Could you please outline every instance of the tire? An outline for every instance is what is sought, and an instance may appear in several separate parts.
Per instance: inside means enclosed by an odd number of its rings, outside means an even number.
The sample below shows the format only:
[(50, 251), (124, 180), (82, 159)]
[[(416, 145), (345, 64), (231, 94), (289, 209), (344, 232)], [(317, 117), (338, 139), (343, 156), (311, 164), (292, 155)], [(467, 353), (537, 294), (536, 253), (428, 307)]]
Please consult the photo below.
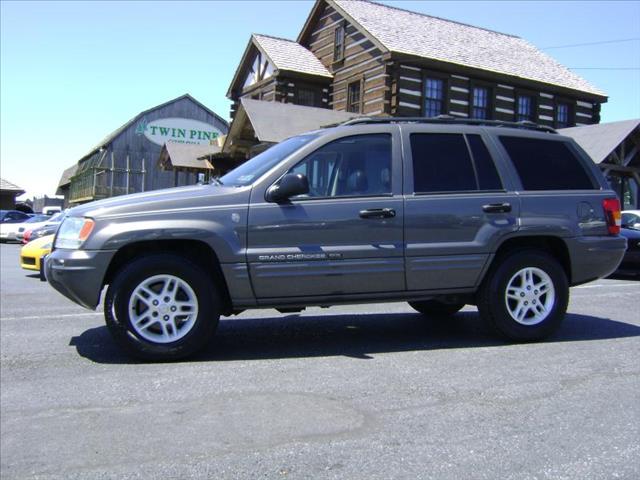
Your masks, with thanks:
[(201, 268), (184, 257), (168, 253), (144, 256), (134, 260), (116, 274), (107, 291), (104, 308), (106, 324), (115, 341), (130, 355), (143, 360), (158, 361), (170, 361), (184, 358), (198, 352), (210, 341), (218, 325), (220, 313), (220, 296), (210, 276)]
[(412, 308), (426, 316), (437, 317), (449, 317), (453, 315), (463, 308), (466, 305), (462, 303), (450, 304), (441, 302), (437, 300), (425, 300), (427, 301), (409, 302), (409, 304)]
[(557, 260), (545, 252), (536, 250), (518, 250), (496, 259), (492, 268), (485, 279), (479, 291), (477, 305), (481, 318), (496, 332), (501, 336), (512, 341), (527, 342), (544, 339), (556, 331), (560, 327), (565, 315), (569, 299), (569, 290), (567, 277), (564, 270)]

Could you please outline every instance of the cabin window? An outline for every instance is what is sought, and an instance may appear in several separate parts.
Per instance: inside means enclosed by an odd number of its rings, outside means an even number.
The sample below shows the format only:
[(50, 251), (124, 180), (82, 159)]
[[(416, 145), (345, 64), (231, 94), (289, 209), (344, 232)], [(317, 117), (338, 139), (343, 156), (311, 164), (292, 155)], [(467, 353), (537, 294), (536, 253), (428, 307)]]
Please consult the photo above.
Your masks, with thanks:
[(533, 121), (533, 97), (526, 95), (517, 95), (517, 102), (516, 121)]
[(425, 80), (425, 107), (424, 109), (426, 117), (434, 117), (444, 113), (444, 83), (443, 79), (427, 78)]
[(316, 106), (316, 93), (313, 89), (303, 88), (298, 87), (297, 92), (297, 104), (307, 106)]
[(474, 87), (472, 90), (472, 99), (471, 118), (476, 119), (489, 119), (489, 89), (485, 87)]
[(556, 128), (564, 128), (569, 126), (569, 105), (565, 103), (558, 103), (556, 110)]
[(361, 109), (361, 81), (356, 81), (358, 82), (353, 82), (348, 85), (347, 98), (347, 112), (360, 113)]
[(344, 24), (340, 24), (335, 30), (334, 37), (334, 50), (333, 61), (339, 61), (344, 58), (345, 44), (345, 28)]

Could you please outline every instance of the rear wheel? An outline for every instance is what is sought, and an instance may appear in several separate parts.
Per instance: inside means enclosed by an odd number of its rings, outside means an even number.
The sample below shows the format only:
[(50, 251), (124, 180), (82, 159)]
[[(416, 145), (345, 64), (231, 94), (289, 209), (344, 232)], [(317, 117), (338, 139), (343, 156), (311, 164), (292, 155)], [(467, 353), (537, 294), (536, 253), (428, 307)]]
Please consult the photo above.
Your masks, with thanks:
[(499, 334), (513, 341), (533, 341), (545, 338), (557, 330), (565, 316), (569, 297), (569, 289), (566, 274), (558, 261), (545, 252), (534, 250), (519, 250), (499, 259), (499, 263), (490, 271), (478, 294), (478, 309), (482, 318)]
[(417, 311), (427, 316), (438, 317), (447, 317), (453, 315), (463, 308), (465, 304), (461, 303), (450, 304), (435, 300), (425, 300), (427, 301), (409, 302), (410, 306)]
[(156, 254), (136, 259), (117, 274), (109, 287), (105, 300), (105, 317), (107, 326), (118, 344), (133, 356), (146, 360), (173, 360), (186, 357), (203, 348), (215, 332), (220, 314), (220, 302), (218, 293), (210, 277), (199, 267), (186, 258), (171, 254)]

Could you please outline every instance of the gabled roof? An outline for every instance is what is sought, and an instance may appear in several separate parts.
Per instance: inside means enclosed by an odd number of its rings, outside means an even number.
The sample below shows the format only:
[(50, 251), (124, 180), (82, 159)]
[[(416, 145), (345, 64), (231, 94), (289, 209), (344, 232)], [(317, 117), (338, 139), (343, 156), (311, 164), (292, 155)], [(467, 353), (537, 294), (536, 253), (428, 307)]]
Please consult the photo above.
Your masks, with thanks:
[(583, 148), (596, 163), (601, 163), (635, 130), (640, 128), (640, 119), (633, 119), (622, 121), (567, 128), (558, 130), (558, 133), (571, 137)]
[(262, 34), (252, 34), (241, 60), (237, 68), (227, 93), (227, 97), (231, 97), (231, 92), (236, 84), (241, 81), (240, 77), (247, 61), (251, 61), (251, 55), (252, 47), (257, 49), (263, 53), (271, 62), (275, 70), (274, 75), (281, 71), (287, 71), (328, 78), (333, 78), (333, 76), (313, 53), (298, 43), (294, 41)]
[(160, 153), (159, 162), (163, 167), (170, 169), (177, 167), (207, 170), (214, 169), (209, 160), (199, 160), (200, 157), (214, 154), (220, 152), (221, 148), (216, 145), (201, 145), (173, 143), (165, 143)]
[(73, 165), (64, 170), (59, 181), (57, 188), (59, 189), (64, 186), (69, 184), (71, 182), (71, 178), (75, 175), (78, 168), (78, 164), (74, 163)]
[(3, 191), (8, 191), (13, 192), (17, 195), (19, 195), (26, 192), (22, 189), (22, 188), (4, 179), (0, 178), (0, 190)]
[(222, 151), (228, 151), (227, 142), (231, 142), (244, 128), (244, 121), (249, 121), (259, 142), (265, 142), (274, 143), (279, 142), (287, 138), (330, 125), (343, 122), (362, 116), (359, 114), (322, 108), (303, 106), (294, 104), (256, 100), (243, 97), (240, 101), (240, 107), (237, 113)]
[[(317, 0), (311, 18), (323, 2), (327, 2), (357, 28), (370, 38), (382, 50), (469, 67), (518, 78), (535, 81), (604, 97), (606, 94), (550, 57), (522, 38), (440, 18), (379, 4), (366, 0)], [(313, 23), (308, 21), (297, 39), (302, 43)]]
[(229, 126), (228, 122), (197, 100), (187, 93), (171, 100), (146, 110), (138, 114), (120, 127), (112, 132), (108, 135), (84, 156), (80, 160), (80, 161), (88, 157), (93, 154), (98, 150), (105, 147), (120, 134), (132, 125), (149, 113), (186, 98), (193, 102), (203, 109), (223, 124)]
[(277, 70), (282, 70), (291, 71), (332, 78), (333, 76), (313, 53), (295, 41), (276, 37), (258, 34), (253, 34), (253, 38), (271, 61)]

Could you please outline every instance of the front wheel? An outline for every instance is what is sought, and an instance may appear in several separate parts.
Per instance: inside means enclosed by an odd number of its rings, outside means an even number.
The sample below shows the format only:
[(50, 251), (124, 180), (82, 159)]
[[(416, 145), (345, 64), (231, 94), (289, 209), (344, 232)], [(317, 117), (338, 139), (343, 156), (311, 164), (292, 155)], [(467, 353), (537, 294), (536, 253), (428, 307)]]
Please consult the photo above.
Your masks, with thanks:
[(107, 326), (117, 343), (133, 356), (146, 360), (174, 360), (186, 357), (203, 348), (213, 335), (218, 323), (220, 312), (219, 296), (211, 279), (202, 269), (187, 259), (173, 254), (155, 254), (136, 259), (117, 274), (108, 289), (105, 301), (105, 317)]
[(478, 300), (478, 309), (481, 316), (497, 333), (513, 341), (533, 341), (543, 339), (556, 331), (564, 318), (569, 300), (569, 289), (566, 274), (558, 261), (545, 252), (533, 250), (519, 250), (498, 259), (500, 263), (490, 271), (479, 291)]

